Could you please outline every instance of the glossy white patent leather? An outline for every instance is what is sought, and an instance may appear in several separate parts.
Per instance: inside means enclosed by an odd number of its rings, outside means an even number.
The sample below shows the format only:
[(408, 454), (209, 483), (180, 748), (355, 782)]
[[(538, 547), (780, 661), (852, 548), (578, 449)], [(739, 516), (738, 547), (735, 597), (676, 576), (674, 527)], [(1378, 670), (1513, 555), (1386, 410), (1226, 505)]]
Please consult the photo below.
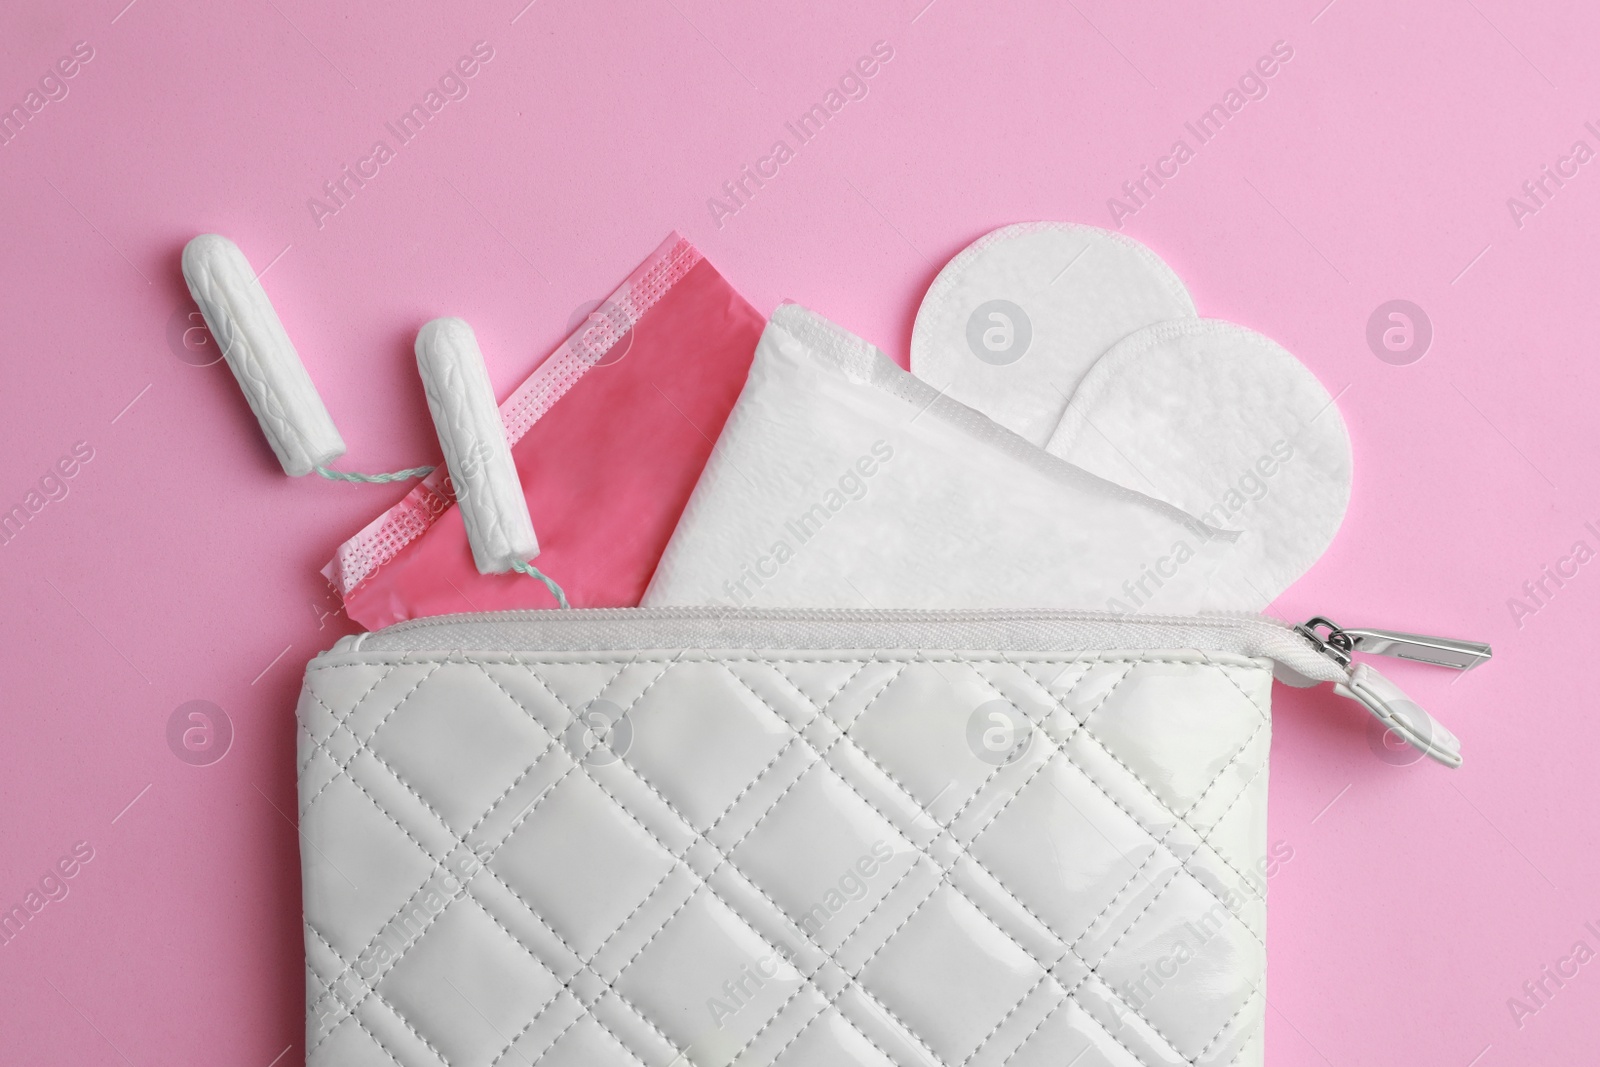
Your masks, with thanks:
[[(837, 647), (837, 634), (760, 651), (683, 648), (540, 652), (336, 649), (310, 664), (299, 708), (301, 824), (308, 983), (308, 1062), (343, 1065), (876, 1064), (993, 1067), (1262, 1063), (1269, 662), (1240, 654), (1190, 651), (983, 651)], [(1020, 709), (1010, 731), (992, 713)]]

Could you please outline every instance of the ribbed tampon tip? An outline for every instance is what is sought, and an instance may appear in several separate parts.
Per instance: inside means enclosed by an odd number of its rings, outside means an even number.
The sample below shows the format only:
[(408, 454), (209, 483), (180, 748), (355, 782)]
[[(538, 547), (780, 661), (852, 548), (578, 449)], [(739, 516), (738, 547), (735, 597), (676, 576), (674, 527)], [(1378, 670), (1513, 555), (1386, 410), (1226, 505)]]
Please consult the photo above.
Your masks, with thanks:
[(345, 445), (246, 256), (230, 239), (218, 234), (202, 234), (188, 241), (181, 256), (185, 283), (286, 474), (300, 477), (344, 454)]
[(243, 254), (236, 244), (222, 234), (204, 233), (194, 237), (185, 245), (182, 255), (182, 270), (192, 294), (195, 281), (199, 270), (225, 256), (237, 256), (243, 260)]
[(445, 317), (427, 322), (418, 333), (415, 344), (417, 364), (478, 571), (485, 574), (502, 573), (539, 555), (539, 546), (484, 361), (471, 327), (459, 318)]

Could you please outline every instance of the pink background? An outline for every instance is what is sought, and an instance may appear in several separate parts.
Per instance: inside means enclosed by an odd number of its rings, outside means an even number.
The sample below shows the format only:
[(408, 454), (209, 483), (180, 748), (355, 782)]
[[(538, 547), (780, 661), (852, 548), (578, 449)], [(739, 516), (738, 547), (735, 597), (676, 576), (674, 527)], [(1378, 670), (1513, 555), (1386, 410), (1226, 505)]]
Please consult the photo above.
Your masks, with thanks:
[[(282, 0), (216, 5), (28, 2), (0, 12), (0, 104), (12, 104), (80, 39), (95, 56), (0, 154), (0, 315), (11, 335), (0, 402), (0, 506), (10, 508), (80, 440), (94, 456), (0, 554), (5, 742), (0, 748), (0, 907), (16, 903), (79, 840), (95, 856), (0, 955), (0, 1061), (81, 1064), (292, 1063), (303, 1054), (292, 708), (303, 661), (348, 629), (317, 573), (333, 547), (405, 491), (289, 480), (276, 467), (226, 369), (179, 358), (167, 330), (188, 306), (177, 266), (182, 242), (200, 230), (230, 234), (256, 263), (349, 444), (351, 470), (408, 467), (435, 452), (409, 343), (427, 317), (457, 313), (475, 324), (502, 396), (673, 227), (687, 235), (762, 310), (793, 297), (905, 358), (915, 307), (939, 264), (993, 226), (1038, 217), (1109, 224), (1107, 202), (1280, 39), (1294, 59), (1124, 227), (1174, 264), (1203, 310), (1273, 335), (1341, 395), (1358, 463), (1354, 505), (1334, 548), (1277, 611), (1493, 640), (1496, 660), (1463, 678), (1401, 664), (1392, 673), (1466, 741), (1463, 771), (1380, 761), (1359, 711), (1325, 691), (1278, 694), (1271, 836), (1295, 851), (1271, 885), (1270, 1063), (1539, 1064), (1593, 1062), (1600, 962), (1590, 962), (1519, 1028), (1506, 1003), (1600, 921), (1592, 662), (1600, 562), (1591, 562), (1519, 626), (1506, 602), (1600, 525), (1600, 471), (1594, 462), (1600, 161), (1592, 162), (1519, 228), (1505, 202), (1600, 120), (1599, 16), (1579, 3), (1310, 1), (1288, 4), (860, 2), (501, 0), (463, 5)], [(426, 129), (320, 229), (305, 204), (480, 39), (495, 56)], [(894, 58), (749, 204), (718, 225), (706, 202), (882, 39)], [(225, 759), (200, 768), (176, 760), (165, 739), (168, 715), (193, 698), (220, 704), (237, 730)], [(1427, 355), (1406, 367), (1380, 362), (1364, 341), (1368, 315), (1393, 297), (1418, 302), (1436, 329)]]

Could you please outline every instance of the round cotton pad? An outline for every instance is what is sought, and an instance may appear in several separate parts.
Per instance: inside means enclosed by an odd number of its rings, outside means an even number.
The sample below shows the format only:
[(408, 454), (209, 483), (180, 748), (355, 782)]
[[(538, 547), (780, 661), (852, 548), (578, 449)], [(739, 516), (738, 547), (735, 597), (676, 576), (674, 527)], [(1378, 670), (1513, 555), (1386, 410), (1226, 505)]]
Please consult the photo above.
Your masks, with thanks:
[(1348, 434), (1333, 398), (1305, 366), (1270, 338), (1222, 320), (1194, 319), (1150, 326), (1118, 342), (1084, 377), (1046, 448), (1050, 453), (1113, 481), (1163, 499), (1214, 526), (1241, 532), (1227, 558), (1228, 588), (1250, 590), (1248, 600), (1214, 607), (1256, 611), (1266, 606), (1316, 562), (1340, 527), (1350, 494), (1351, 460)]
[(1126, 335), (1147, 325), (1196, 315), (1191, 298), (1174, 272), (1148, 248), (1115, 232), (1070, 223), (1036, 222), (1011, 225), (988, 233), (954, 257), (938, 274), (919, 307), (912, 335), (910, 369), (917, 377), (1038, 445), (1045, 444), (1082, 377), (1107, 349)]

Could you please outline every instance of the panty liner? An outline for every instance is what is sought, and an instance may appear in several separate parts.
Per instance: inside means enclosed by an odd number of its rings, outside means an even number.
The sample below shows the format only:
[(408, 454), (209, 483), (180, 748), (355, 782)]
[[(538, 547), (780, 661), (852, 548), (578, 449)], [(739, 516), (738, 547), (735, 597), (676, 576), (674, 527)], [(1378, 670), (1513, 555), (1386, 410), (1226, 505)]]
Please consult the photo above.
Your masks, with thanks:
[(762, 338), (746, 385), (644, 598), (644, 605), (700, 604), (835, 607), (1037, 607), (1130, 610), (1149, 604), (1170, 613), (1234, 604), (1246, 591), (1216, 585), (1227, 538), (1180, 510), (1060, 460), (903, 371), (870, 344), (796, 304), (776, 310)]

